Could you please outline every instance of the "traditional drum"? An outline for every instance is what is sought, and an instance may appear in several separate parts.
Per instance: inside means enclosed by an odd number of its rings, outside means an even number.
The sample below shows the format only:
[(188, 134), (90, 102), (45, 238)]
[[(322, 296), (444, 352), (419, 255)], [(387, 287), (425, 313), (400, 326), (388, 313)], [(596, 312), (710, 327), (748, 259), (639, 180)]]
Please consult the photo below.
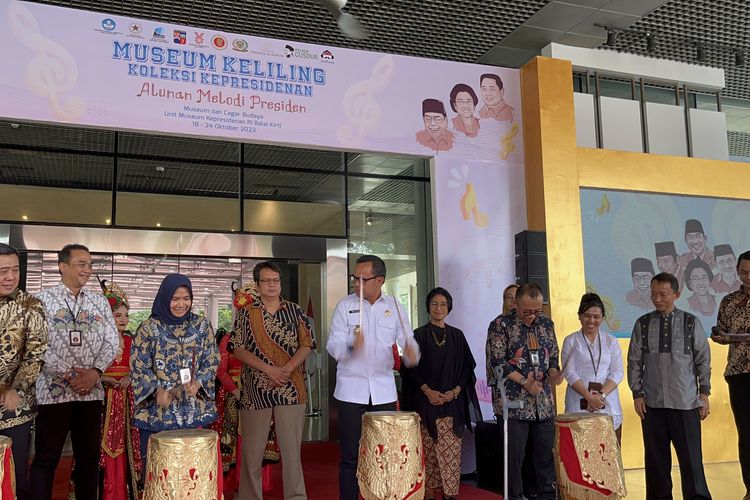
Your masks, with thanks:
[(201, 428), (158, 432), (150, 437), (147, 456), (147, 470), (145, 471), (144, 500), (222, 500), (222, 475), (218, 434), (214, 431)]
[(14, 500), (16, 487), (15, 482), (15, 468), (12, 453), (12, 442), (11, 438), (4, 436), (0, 436), (0, 456), (2, 459), (0, 462), (0, 498), (3, 500)]
[(555, 420), (556, 431), (554, 448), (556, 463), (556, 469), (561, 498), (568, 500), (619, 499), (627, 495), (620, 450), (615, 434), (611, 416), (602, 414), (582, 413), (571, 413), (557, 416)]
[(365, 500), (398, 500), (407, 499), (422, 500), (424, 496), (424, 483), (425, 473), (419, 415), (414, 412), (368, 412), (363, 415), (359, 451), (357, 475), (360, 491)]

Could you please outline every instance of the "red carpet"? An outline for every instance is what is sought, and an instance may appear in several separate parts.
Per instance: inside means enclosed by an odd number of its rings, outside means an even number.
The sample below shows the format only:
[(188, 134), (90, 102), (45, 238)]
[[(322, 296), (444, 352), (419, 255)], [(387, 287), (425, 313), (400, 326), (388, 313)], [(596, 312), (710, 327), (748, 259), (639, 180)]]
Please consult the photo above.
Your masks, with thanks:
[[(320, 442), (316, 443), (305, 443), (302, 447), (302, 456), (306, 487), (309, 500), (333, 500), (338, 498), (338, 471), (339, 451), (338, 444), (334, 442)], [(57, 470), (53, 500), (66, 500), (70, 465), (70, 458), (66, 457), (61, 460), (60, 466)], [(502, 496), (462, 483), (460, 491), (460, 498), (475, 500), (500, 500)], [(281, 465), (277, 464), (272, 467), (272, 474), (273, 488), (264, 496), (264, 500), (283, 500)]]

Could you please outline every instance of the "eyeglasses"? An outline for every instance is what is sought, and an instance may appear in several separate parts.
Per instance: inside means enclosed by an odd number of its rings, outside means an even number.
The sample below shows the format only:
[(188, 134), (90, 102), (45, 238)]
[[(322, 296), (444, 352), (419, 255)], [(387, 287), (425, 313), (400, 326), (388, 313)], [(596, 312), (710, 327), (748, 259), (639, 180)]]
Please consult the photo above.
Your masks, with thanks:
[(520, 312), (522, 316), (527, 318), (533, 316), (539, 316), (543, 314), (543, 310), (539, 309), (541, 310), (521, 310)]
[(278, 284), (282, 283), (280, 278), (274, 278), (272, 279), (262, 279), (258, 282), (264, 285)]
[(446, 302), (436, 302), (432, 301), (434, 302), (430, 302), (430, 306), (436, 308), (448, 308), (448, 303)]
[(443, 123), (446, 119), (446, 118), (441, 116), (437, 117), (432, 116), (428, 116), (424, 115), (424, 121), (428, 123), (432, 123), (439, 124)]
[(362, 277), (352, 274), (348, 277), (352, 283), (358, 283), (360, 279), (365, 283), (369, 281), (377, 278), (381, 276), (382, 275), (377, 275), (367, 278)]

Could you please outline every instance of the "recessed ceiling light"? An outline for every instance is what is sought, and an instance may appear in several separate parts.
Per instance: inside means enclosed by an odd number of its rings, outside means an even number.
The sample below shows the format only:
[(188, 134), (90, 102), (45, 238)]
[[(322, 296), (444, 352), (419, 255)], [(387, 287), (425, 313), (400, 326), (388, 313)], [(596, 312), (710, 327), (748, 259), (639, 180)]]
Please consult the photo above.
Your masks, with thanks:
[(156, 227), (161, 227), (161, 225), (158, 221), (156, 224)]
[(28, 216), (27, 215), (23, 215), (21, 216), (22, 220), (28, 220)]
[(110, 223), (111, 225), (111, 219), (107, 218), (105, 221), (105, 223), (109, 225)]

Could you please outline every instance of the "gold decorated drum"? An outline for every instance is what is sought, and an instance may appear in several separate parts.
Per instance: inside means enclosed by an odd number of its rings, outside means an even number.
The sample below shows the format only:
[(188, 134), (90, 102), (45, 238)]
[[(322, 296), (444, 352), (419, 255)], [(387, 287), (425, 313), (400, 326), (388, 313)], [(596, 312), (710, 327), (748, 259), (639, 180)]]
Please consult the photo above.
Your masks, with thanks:
[(395, 500), (410, 499), (420, 500), (424, 498), (424, 482), (425, 474), (419, 415), (414, 412), (366, 412), (362, 419), (362, 432), (359, 447), (357, 475), (360, 491), (365, 500)]
[(0, 436), (0, 498), (3, 500), (11, 500), (15, 499), (15, 468), (12, 453), (12, 439), (6, 436)]
[(597, 413), (571, 413), (557, 416), (555, 420), (555, 435), (554, 452), (558, 482), (561, 498), (568, 500), (619, 499), (627, 495), (620, 449), (617, 441), (611, 416)]
[(186, 429), (160, 432), (152, 435), (148, 443), (147, 468), (145, 473), (144, 500), (221, 500), (220, 481), (221, 474), (219, 456), (218, 434), (214, 431), (206, 429)]

